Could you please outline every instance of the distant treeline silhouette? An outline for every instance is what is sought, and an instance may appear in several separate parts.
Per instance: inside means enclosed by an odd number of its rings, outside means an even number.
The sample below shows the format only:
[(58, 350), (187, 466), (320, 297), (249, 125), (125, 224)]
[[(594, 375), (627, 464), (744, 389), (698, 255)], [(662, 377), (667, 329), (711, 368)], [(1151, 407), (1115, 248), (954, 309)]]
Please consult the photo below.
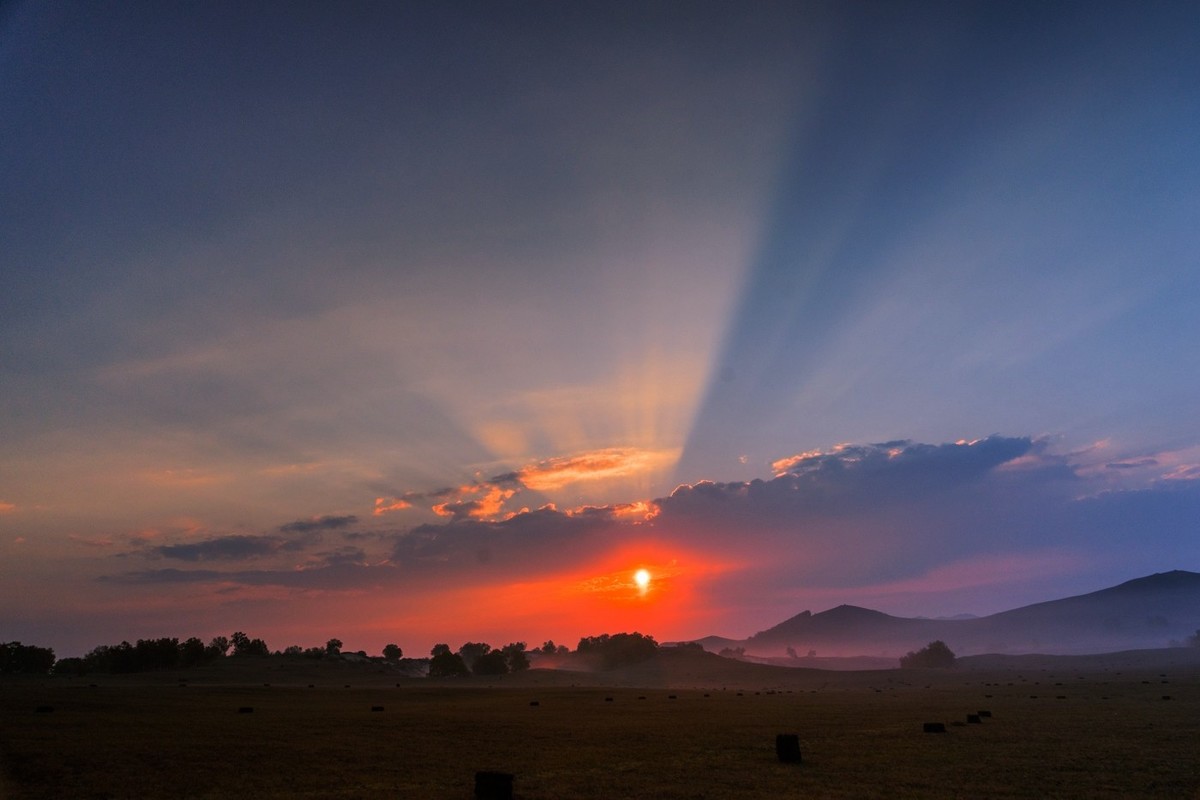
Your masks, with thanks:
[(55, 664), (55, 654), (53, 649), (21, 644), (17, 641), (0, 643), (0, 674), (10, 675), (15, 674), (47, 674)]
[(55, 658), (54, 650), (15, 642), (0, 644), (0, 674), (84, 675), (92, 673), (121, 674), (195, 667), (227, 658), (249, 657), (354, 659), (396, 664), (408, 672), (439, 678), (473, 675), (492, 676), (527, 670), (535, 660), (546, 658), (553, 663), (562, 658), (584, 668), (611, 669), (652, 658), (659, 646), (653, 637), (636, 632), (582, 637), (575, 652), (548, 639), (542, 646), (528, 649), (524, 641), (513, 642), (496, 649), (484, 642), (466, 642), (454, 652), (447, 643), (434, 645), (429, 658), (403, 659), (403, 650), (392, 642), (383, 647), (381, 657), (369, 657), (363, 650), (349, 655), (342, 652), (343, 641), (332, 637), (323, 647), (291, 646), (272, 652), (264, 640), (238, 631), (229, 637), (218, 636), (205, 643), (202, 639), (169, 637), (98, 646), (81, 657)]

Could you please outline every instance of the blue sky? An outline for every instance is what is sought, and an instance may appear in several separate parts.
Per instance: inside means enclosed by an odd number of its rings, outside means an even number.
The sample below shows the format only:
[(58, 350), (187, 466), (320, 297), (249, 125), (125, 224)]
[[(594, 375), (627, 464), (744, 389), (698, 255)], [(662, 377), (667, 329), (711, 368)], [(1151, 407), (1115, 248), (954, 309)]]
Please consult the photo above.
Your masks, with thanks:
[[(905, 614), (980, 613), (1092, 589), (1157, 570), (1198, 569), (1200, 268), (1197, 11), (1190, 3), (891, 3), (413, 3), (397, 9), (361, 4), (16, 4), (0, 14), (0, 609), (0, 635), (74, 651), (126, 637), (250, 632), (279, 647), (337, 636), (358, 648), (459, 638), (560, 639), (640, 627), (662, 638), (752, 633), (800, 610), (851, 602)], [(625, 596), (637, 565), (658, 570), (653, 592)]]

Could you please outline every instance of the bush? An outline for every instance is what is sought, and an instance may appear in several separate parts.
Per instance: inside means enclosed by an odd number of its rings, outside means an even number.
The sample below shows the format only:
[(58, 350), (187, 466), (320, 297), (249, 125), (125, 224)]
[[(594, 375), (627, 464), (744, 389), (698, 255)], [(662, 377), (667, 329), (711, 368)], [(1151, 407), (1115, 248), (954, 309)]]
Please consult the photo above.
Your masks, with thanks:
[(916, 652), (910, 652), (900, 659), (900, 667), (905, 668), (945, 668), (953, 666), (956, 656), (945, 643), (939, 640), (935, 640)]

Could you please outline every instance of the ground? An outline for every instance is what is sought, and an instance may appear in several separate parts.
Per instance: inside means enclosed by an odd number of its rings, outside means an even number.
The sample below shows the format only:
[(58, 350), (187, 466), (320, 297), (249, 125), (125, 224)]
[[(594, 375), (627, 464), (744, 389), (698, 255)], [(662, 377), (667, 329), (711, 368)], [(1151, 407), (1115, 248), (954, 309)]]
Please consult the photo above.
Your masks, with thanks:
[[(35, 798), (470, 798), (475, 770), (493, 769), (513, 773), (517, 798), (752, 798), (763, 797), (902, 798), (978, 797), (997, 798), (1106, 797), (1200, 798), (1200, 665), (1193, 659), (1029, 660), (942, 670), (846, 672), (758, 667), (677, 656), (616, 673), (584, 674), (537, 670), (503, 679), (444, 681), (399, 678), (374, 668), (249, 668), (121, 677), (5, 680), (0, 686), (0, 753), (4, 800)], [(773, 747), (777, 733), (799, 734), (803, 763), (779, 764)], [(923, 722), (945, 722), (947, 734), (923, 734)], [(990, 711), (979, 723), (967, 723), (967, 714)]]

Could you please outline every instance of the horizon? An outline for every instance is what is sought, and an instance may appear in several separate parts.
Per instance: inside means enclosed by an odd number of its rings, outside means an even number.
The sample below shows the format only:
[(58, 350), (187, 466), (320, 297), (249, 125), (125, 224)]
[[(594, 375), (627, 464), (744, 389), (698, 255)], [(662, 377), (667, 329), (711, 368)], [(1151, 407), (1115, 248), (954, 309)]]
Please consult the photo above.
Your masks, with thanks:
[(664, 641), (751, 635), (803, 611), (852, 604), (899, 616), (982, 616), (1174, 570), (1200, 571), (1200, 355), (1186, 342), (1199, 340), (1200, 89), (1180, 77), (1200, 72), (1200, 7), (962, 3), (884, 6), (813, 2), (730, 7), (704, 4), (423, 4), (402, 8), (172, 8), (152, 3), (62, 7), (19, 1), (0, 10), (0, 164), (7, 190), (0, 199), (0, 636), (74, 655), (125, 639), (251, 634), (276, 649), (342, 638), (347, 650), (425, 652), (436, 642), (575, 641), (604, 632), (638, 631)]

